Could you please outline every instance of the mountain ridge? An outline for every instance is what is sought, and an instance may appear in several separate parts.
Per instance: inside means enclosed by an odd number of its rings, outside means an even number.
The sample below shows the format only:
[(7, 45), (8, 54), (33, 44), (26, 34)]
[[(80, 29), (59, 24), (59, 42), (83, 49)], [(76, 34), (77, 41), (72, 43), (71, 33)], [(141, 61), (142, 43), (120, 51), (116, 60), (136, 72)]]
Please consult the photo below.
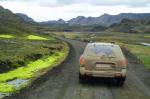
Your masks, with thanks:
[[(150, 32), (150, 13), (121, 13), (117, 15), (114, 15), (104, 14), (98, 17), (89, 17), (79, 16), (68, 21), (64, 21), (63, 19), (46, 21), (44, 22), (36, 22), (32, 23), (34, 20), (28, 16), (24, 14), (21, 13), (22, 16), (20, 16), (11, 12), (11, 11), (0, 6), (0, 34), (5, 33), (26, 33), (30, 32), (31, 33), (33, 29), (33, 27), (39, 30), (42, 28), (43, 28), (53, 31), (93, 31), (103, 31), (108, 30), (108, 31), (127, 32), (133, 32), (137, 33), (146, 32)], [(23, 18), (24, 16), (28, 19)], [(46, 25), (46, 28), (45, 27)]]
[(30, 23), (31, 21), (31, 23), (35, 22), (32, 18), (25, 14), (21, 13), (16, 13), (16, 15), (22, 18), (23, 18), (23, 20)]
[(113, 24), (121, 22), (123, 19), (138, 20), (146, 19), (150, 17), (150, 13), (122, 13), (115, 15), (113, 15), (107, 14), (106, 13), (98, 17), (92, 17), (78, 16), (75, 18), (73, 18), (67, 21), (65, 21), (62, 19), (61, 18), (62, 22), (60, 23), (60, 20), (56, 20), (52, 21), (52, 20), (44, 22), (39, 22), (42, 23), (51, 25), (55, 24), (67, 24), (71, 26), (76, 25), (80, 25), (84, 26), (89, 25), (100, 25), (108, 27), (112, 25)]
[(0, 7), (0, 34), (10, 33), (15, 34), (19, 34), (27, 32), (26, 33), (32, 32), (32, 29), (30, 24), (25, 21), (20, 17), (15, 14), (9, 10), (4, 8), (1, 6)]
[(116, 23), (112, 25), (108, 28), (108, 31), (116, 32), (120, 32), (133, 33), (150, 33), (150, 18), (146, 18), (148, 19), (138, 20), (123, 19), (120, 23)]

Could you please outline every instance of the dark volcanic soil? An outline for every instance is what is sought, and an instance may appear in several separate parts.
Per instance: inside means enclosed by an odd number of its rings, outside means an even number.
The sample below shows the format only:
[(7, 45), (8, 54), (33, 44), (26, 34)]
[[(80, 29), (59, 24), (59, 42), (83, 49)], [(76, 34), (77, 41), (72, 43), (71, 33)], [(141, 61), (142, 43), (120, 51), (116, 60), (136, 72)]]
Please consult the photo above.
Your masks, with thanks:
[(50, 71), (45, 75), (34, 82), (32, 86), (11, 97), (6, 98), (9, 99), (150, 99), (150, 71), (146, 70), (143, 65), (139, 64), (136, 59), (129, 54), (126, 54), (129, 61), (129, 65), (127, 79), (123, 87), (117, 87), (114, 82), (113, 80), (97, 79), (91, 79), (88, 83), (84, 84), (80, 84), (78, 78), (78, 73), (79, 69), (78, 60), (81, 52), (84, 48), (86, 44), (86, 43), (81, 42), (73, 40), (65, 40), (70, 43), (71, 47), (71, 51), (68, 60), (59, 66), (54, 69)]

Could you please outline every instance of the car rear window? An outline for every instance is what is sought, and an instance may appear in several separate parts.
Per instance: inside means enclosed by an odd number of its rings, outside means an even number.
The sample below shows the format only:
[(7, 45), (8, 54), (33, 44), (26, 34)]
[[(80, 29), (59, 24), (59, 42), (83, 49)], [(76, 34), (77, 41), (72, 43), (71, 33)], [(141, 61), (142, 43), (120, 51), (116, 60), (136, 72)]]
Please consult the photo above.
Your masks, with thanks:
[(113, 53), (112, 48), (111, 46), (99, 45), (97, 45), (94, 47), (95, 46), (91, 47), (91, 52), (95, 54), (104, 53), (108, 55), (111, 55)]
[(114, 48), (114, 47), (110, 45), (98, 45), (94, 44), (96, 45), (91, 45), (87, 46), (86, 50), (86, 54), (89, 55), (105, 55), (109, 56), (114, 54), (113, 50)]

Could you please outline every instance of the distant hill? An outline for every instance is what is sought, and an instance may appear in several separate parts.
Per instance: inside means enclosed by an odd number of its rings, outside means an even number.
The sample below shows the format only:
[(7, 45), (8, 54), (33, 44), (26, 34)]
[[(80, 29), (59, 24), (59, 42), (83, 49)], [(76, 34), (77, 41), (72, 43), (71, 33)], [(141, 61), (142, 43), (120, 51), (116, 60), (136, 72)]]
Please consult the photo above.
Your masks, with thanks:
[(27, 22), (32, 22), (30, 23), (36, 22), (34, 20), (25, 14), (21, 13), (17, 13), (15, 14), (22, 18)]
[(15, 14), (10, 11), (11, 10), (5, 9), (1, 6), (0, 7), (0, 34), (12, 33), (13, 34), (28, 33), (32, 32), (32, 28), (31, 25)]
[(83, 16), (79, 16), (77, 17), (72, 19), (68, 21), (68, 24), (72, 26), (73, 25), (94, 25), (95, 24), (93, 19), (95, 19), (93, 17), (89, 17), (87, 18)]
[(52, 20), (43, 22), (39, 22), (39, 24), (48, 25), (57, 25), (66, 24), (66, 22), (62, 19), (58, 19), (60, 20)]
[(89, 17), (79, 16), (68, 21), (64, 21), (63, 19), (56, 20), (51, 21), (41, 22), (37, 24), (33, 19), (28, 16), (24, 14), (20, 13), (15, 14), (11, 12), (11, 11), (0, 6), (0, 34), (5, 34), (10, 33), (14, 34), (33, 33), (33, 31), (35, 31), (37, 32), (43, 29), (51, 31), (92, 31), (90, 32), (107, 31), (123, 32), (136, 33), (150, 33), (150, 13), (142, 13), (138, 14), (134, 13), (122, 13), (117, 15), (113, 15), (105, 14), (99, 17)]
[(107, 31), (121, 32), (136, 33), (150, 33), (150, 18), (146, 18), (148, 19), (138, 20), (123, 19), (120, 23), (118, 23), (111, 25)]
[(91, 25), (89, 26), (94, 25), (103, 26), (108, 27), (112, 25), (112, 24), (119, 23), (124, 19), (137, 20), (141, 20), (145, 19), (150, 18), (150, 13), (138, 13), (140, 14), (134, 13), (120, 13), (122, 14), (114, 15), (104, 14), (98, 17), (89, 17), (79, 16), (68, 21), (65, 21), (61, 19), (56, 21), (53, 21), (41, 22), (41, 24), (53, 25), (56, 24), (54, 25), (58, 24), (56, 25), (61, 24), (68, 24), (69, 26), (73, 26), (80, 25), (84, 26)]
[(70, 32), (74, 31), (77, 32), (81, 32), (85, 31), (88, 32), (94, 32), (103, 31), (107, 29), (107, 28), (103, 26), (93, 25), (82, 26), (80, 25), (69, 26), (68, 24), (64, 24), (62, 25), (51, 25), (45, 26), (45, 31), (63, 31)]
[(115, 23), (118, 23), (122, 21), (122, 19), (138, 20), (140, 20), (150, 18), (150, 13), (142, 13), (138, 14), (134, 13), (120, 13), (122, 14), (114, 15), (104, 14), (104, 15), (97, 17), (89, 17), (79, 16), (68, 21), (68, 24), (71, 25), (98, 25), (107, 26), (107, 27)]

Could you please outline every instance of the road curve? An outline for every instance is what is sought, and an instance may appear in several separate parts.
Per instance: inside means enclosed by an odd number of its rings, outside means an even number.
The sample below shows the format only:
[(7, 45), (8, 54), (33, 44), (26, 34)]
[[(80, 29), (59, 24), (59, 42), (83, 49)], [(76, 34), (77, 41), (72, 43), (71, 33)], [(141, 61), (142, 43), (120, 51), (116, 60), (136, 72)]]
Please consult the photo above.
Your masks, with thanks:
[(82, 42), (73, 40), (66, 39), (62, 39), (68, 42), (71, 46), (71, 51), (68, 60), (59, 66), (50, 71), (45, 75), (38, 80), (34, 82), (32, 86), (24, 90), (17, 94), (7, 98), (5, 99), (150, 99), (150, 71), (146, 70), (143, 65), (138, 63), (136, 59), (129, 54), (127, 52), (126, 54), (129, 61), (129, 67), (128, 72), (127, 79), (123, 87), (117, 87), (112, 80), (97, 79), (93, 79), (88, 83), (84, 84), (80, 84), (78, 78), (78, 73), (79, 69), (78, 60), (81, 52), (84, 48), (86, 44)]

